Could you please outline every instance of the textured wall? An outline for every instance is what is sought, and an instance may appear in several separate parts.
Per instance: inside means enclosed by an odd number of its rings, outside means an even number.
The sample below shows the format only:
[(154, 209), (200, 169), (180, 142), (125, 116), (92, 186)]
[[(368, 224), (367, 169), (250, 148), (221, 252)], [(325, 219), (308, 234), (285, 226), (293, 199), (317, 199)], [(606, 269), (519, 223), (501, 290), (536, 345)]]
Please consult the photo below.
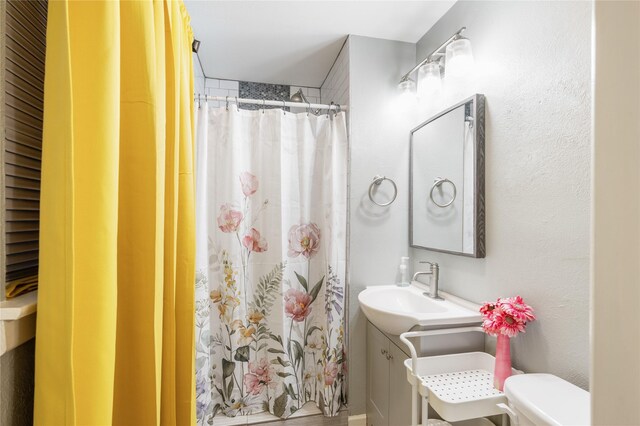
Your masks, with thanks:
[(35, 338), (0, 356), (0, 426), (25, 426), (33, 424), (33, 402), (34, 380), (34, 362)]
[[(350, 36), (348, 44), (349, 64), (350, 173), (350, 185), (349, 218), (350, 222), (348, 287), (349, 343), (349, 407), (351, 415), (365, 413), (366, 347), (366, 318), (359, 308), (357, 296), (366, 286), (395, 283), (400, 257), (408, 254), (408, 134), (411, 124), (412, 111), (408, 110), (396, 86), (401, 75), (415, 64), (415, 44), (356, 36)], [(385, 175), (395, 180), (399, 191), (397, 200), (390, 207), (379, 207), (370, 202), (367, 194), (374, 175)], [(380, 191), (389, 195), (390, 187), (386, 181)], [(381, 201), (384, 194), (380, 193)]]
[(423, 58), (462, 26), (467, 26), (466, 36), (471, 39), (478, 68), (476, 91), (486, 94), (486, 169), (487, 255), (485, 259), (474, 259), (416, 249), (411, 251), (412, 259), (436, 261), (441, 265), (441, 289), (477, 302), (518, 294), (535, 307), (539, 320), (530, 324), (526, 334), (515, 339), (512, 346), (514, 365), (528, 372), (550, 372), (583, 387), (588, 388), (589, 352), (589, 255), (591, 127), (590, 110), (591, 2), (483, 2), (459, 2), (417, 43), (417, 58)]

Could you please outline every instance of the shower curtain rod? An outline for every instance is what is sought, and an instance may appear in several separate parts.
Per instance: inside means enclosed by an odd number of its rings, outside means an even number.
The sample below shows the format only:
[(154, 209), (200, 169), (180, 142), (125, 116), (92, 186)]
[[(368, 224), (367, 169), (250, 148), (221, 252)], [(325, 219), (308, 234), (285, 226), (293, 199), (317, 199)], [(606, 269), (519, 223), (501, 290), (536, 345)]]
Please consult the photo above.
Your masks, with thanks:
[(249, 104), (253, 104), (269, 106), (289, 107), (313, 109), (323, 109), (337, 111), (345, 110), (347, 106), (342, 106), (338, 104), (331, 103), (330, 105), (326, 104), (322, 104), (298, 102), (271, 100), (266, 100), (241, 98), (226, 96), (205, 96), (197, 94), (195, 95), (194, 100), (216, 101), (241, 104), (239, 103)]

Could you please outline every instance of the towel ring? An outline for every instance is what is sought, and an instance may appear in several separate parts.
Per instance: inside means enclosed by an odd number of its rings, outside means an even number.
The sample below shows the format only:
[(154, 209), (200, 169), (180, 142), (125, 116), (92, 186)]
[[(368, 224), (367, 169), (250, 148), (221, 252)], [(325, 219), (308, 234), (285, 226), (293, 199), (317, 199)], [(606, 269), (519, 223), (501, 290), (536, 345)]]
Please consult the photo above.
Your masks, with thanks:
[[(373, 179), (372, 183), (370, 185), (368, 193), (370, 200), (375, 204), (382, 207), (388, 206), (394, 202), (397, 196), (397, 187), (394, 181), (389, 178), (382, 176), (376, 175)], [(384, 180), (388, 180), (392, 185), (394, 190), (394, 194), (392, 198), (389, 202), (385, 203), (379, 203), (374, 199), (373, 194), (373, 189), (377, 186), (381, 185)]]
[[(454, 201), (456, 197), (457, 193), (457, 188), (453, 182), (446, 178), (437, 177), (434, 181), (434, 183), (430, 191), (430, 198), (433, 203), (440, 208), (444, 208), (450, 206)], [(436, 202), (433, 196), (433, 193), (436, 188), (441, 186), (445, 181), (451, 184), (453, 188), (453, 195), (450, 201), (444, 204), (440, 204)]]

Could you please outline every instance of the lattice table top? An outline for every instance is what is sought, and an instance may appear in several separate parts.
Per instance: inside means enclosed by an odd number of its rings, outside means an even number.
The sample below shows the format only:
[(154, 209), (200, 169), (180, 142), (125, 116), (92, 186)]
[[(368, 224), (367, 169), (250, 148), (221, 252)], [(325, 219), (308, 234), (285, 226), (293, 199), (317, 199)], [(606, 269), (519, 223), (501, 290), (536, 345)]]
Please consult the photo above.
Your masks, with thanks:
[(490, 371), (479, 370), (472, 370), (423, 376), (421, 378), (432, 393), (445, 402), (458, 403), (476, 400), (490, 397), (502, 395), (502, 392), (494, 388), (494, 376)]

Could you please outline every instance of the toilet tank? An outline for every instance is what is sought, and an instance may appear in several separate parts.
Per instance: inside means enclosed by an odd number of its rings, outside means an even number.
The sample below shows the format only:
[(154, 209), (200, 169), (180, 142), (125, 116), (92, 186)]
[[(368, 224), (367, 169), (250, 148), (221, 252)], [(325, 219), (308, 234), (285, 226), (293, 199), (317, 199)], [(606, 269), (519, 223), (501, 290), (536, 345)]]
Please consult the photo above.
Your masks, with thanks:
[(504, 383), (504, 392), (512, 409), (516, 411), (521, 425), (590, 425), (590, 393), (556, 376), (549, 374), (523, 374), (509, 377)]

